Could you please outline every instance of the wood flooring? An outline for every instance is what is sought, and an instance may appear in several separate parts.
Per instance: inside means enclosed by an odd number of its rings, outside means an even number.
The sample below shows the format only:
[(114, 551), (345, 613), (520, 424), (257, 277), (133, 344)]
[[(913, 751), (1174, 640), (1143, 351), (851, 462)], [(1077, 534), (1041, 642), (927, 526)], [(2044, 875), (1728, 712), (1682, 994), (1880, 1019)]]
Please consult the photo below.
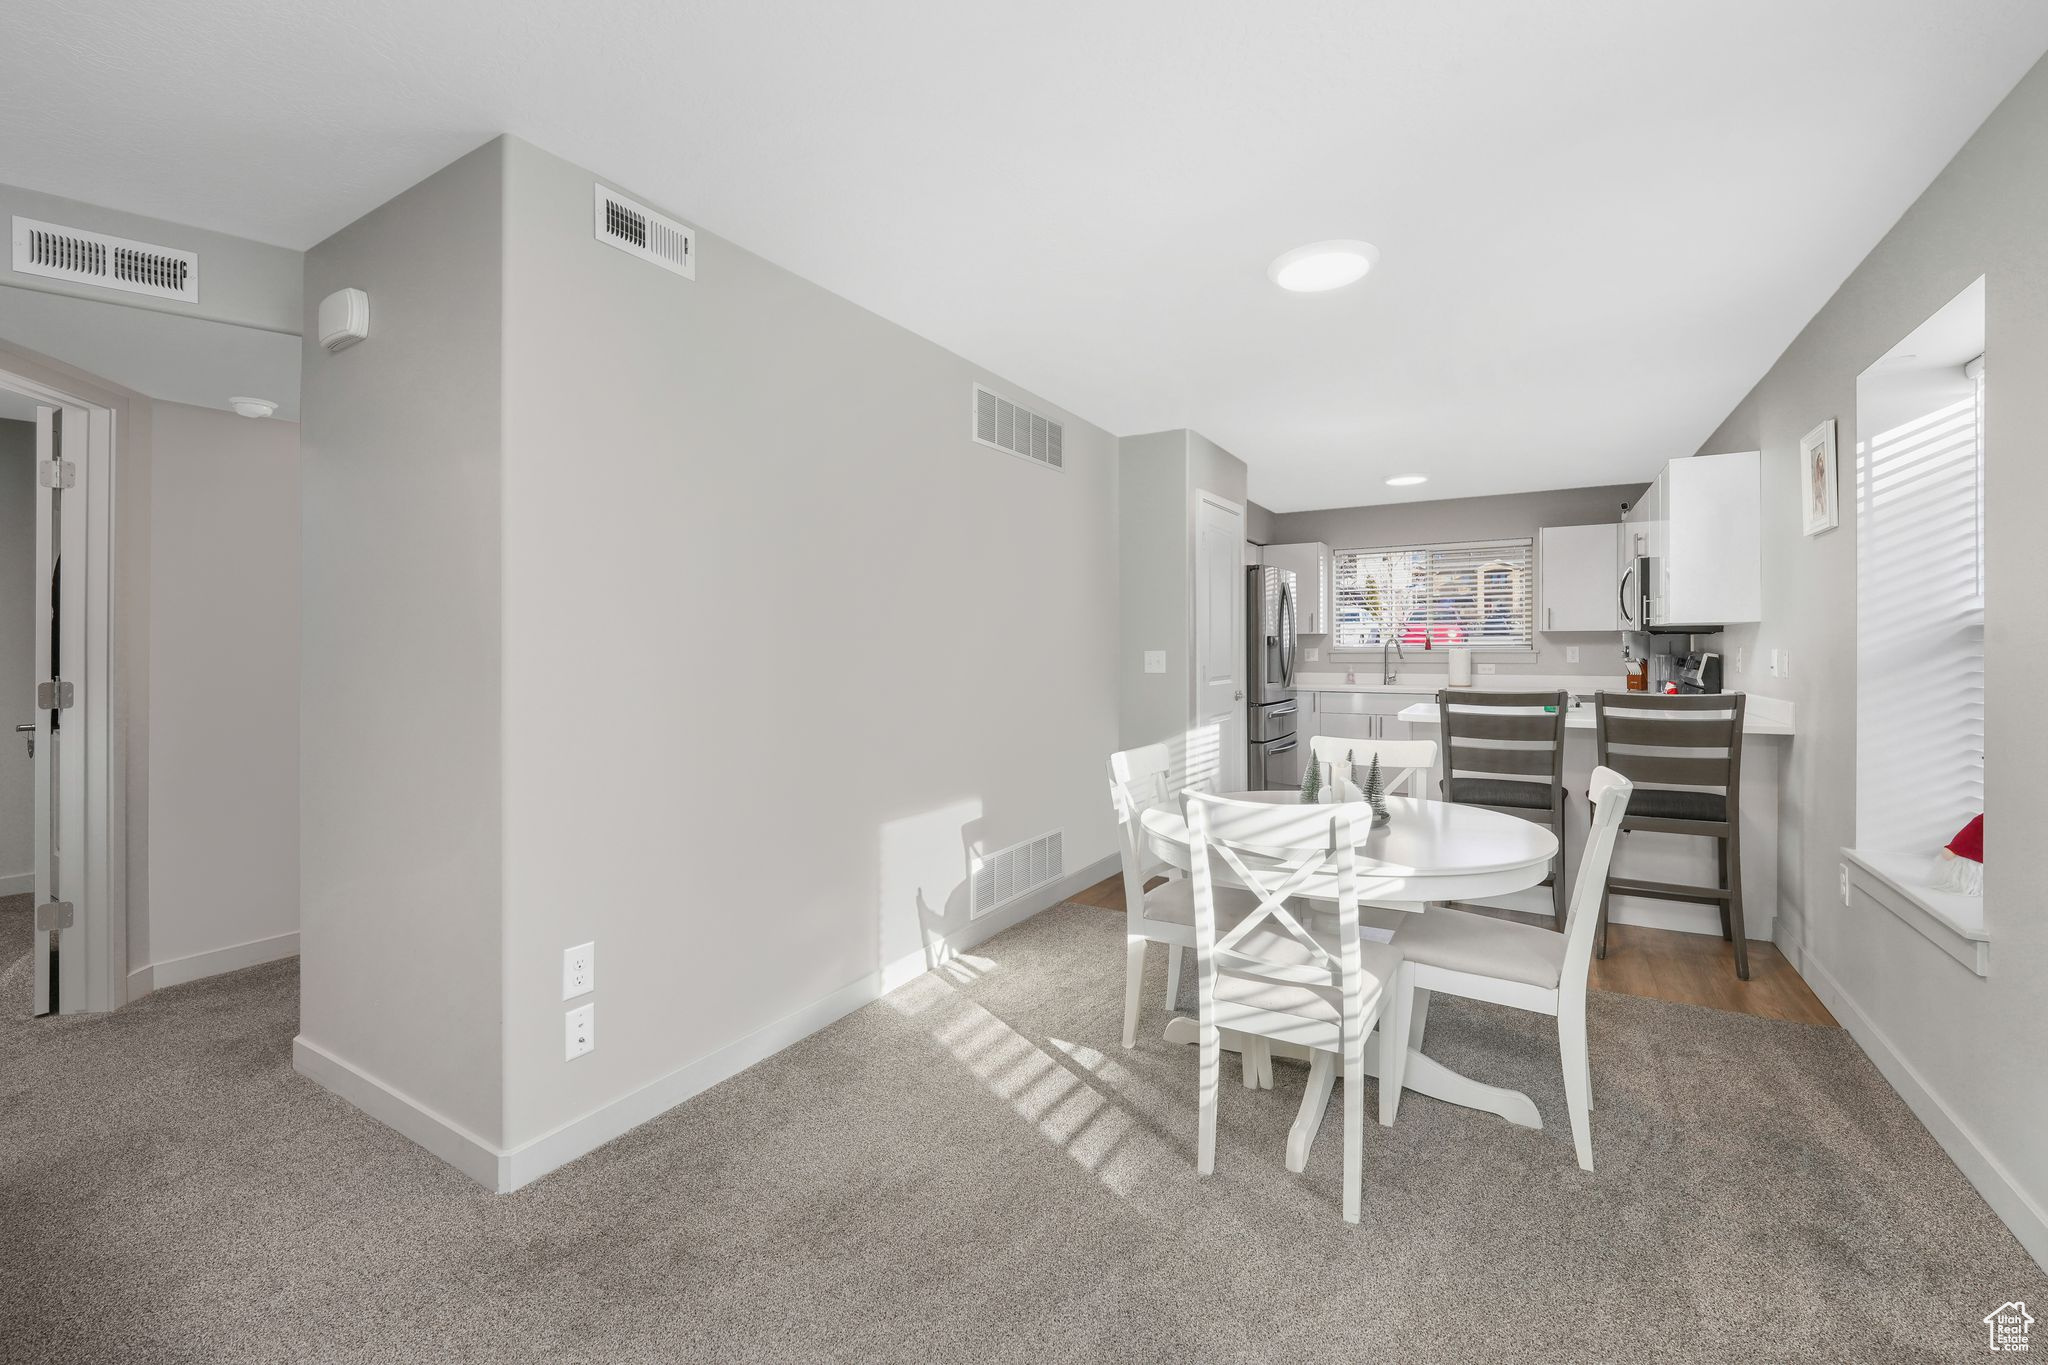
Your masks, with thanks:
[[(1830, 1028), (1840, 1027), (1774, 943), (1751, 939), (1748, 945), (1752, 978), (1746, 982), (1735, 977), (1731, 945), (1718, 937), (1611, 923), (1607, 958), (1593, 960), (1590, 985), (1594, 989)], [(1122, 914), (1125, 903), (1120, 877), (1111, 877), (1078, 893), (1071, 900)], [(1548, 926), (1548, 917), (1500, 911), (1500, 916)]]

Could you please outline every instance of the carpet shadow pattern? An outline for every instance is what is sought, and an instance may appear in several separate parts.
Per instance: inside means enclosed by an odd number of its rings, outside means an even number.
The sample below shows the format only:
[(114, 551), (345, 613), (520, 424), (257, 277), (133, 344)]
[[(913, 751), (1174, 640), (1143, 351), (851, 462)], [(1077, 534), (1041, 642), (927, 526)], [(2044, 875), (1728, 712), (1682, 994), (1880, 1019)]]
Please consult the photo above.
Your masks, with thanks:
[(1275, 1092), (1244, 1091), (1229, 1067), (1214, 1178), (1194, 1176), (1194, 1050), (1161, 1040), (1163, 954), (1153, 953), (1139, 1046), (1120, 1048), (1122, 933), (1115, 918), (1083, 905), (1049, 910), (522, 1191), (494, 1196), (292, 1071), (297, 963), (283, 961), (167, 990), (111, 1017), (29, 1020), (26, 898), (0, 912), (0, 1358), (40, 1362), (1315, 1361), (1954, 1360), (1983, 1352), (1981, 1315), (2009, 1299), (2048, 1302), (2046, 1278), (1843, 1032), (1596, 992), (1591, 1005), (1596, 1174), (1573, 1164), (1551, 1021), (1449, 998), (1433, 1007), (1427, 1049), (1456, 1069), (1531, 1093), (1549, 1125), (1538, 1133), (1411, 1094), (1395, 1128), (1368, 1130), (1364, 1225), (1339, 1219), (1341, 1119), (1334, 1103), (1303, 1176), (1284, 1170), (1284, 1142), (1306, 1071), (1282, 1063)]

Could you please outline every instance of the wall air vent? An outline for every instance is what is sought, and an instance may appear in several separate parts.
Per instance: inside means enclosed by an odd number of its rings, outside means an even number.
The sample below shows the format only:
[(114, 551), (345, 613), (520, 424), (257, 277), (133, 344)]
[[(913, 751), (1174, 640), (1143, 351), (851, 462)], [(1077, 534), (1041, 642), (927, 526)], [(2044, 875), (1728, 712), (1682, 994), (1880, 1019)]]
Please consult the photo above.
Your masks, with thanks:
[(977, 383), (973, 387), (973, 439), (978, 443), (1016, 455), (1052, 469), (1064, 469), (1063, 424), (1006, 399)]
[(595, 212), (594, 231), (596, 239), (684, 277), (694, 280), (695, 268), (694, 231), (599, 184), (595, 188)]
[(1063, 831), (1057, 830), (990, 854), (976, 855), (971, 862), (971, 918), (976, 918), (1064, 876), (1063, 853)]
[(185, 302), (198, 302), (198, 256), (190, 252), (15, 216), (12, 221), (12, 266), (15, 272)]

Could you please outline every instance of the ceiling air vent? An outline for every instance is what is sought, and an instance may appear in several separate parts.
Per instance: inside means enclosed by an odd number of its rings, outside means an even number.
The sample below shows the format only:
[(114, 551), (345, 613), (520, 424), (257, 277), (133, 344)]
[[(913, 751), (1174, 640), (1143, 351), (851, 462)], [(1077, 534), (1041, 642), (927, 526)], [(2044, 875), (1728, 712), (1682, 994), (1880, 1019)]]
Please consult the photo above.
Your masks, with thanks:
[(12, 265), (15, 272), (185, 302), (198, 302), (198, 256), (194, 253), (16, 216), (12, 221)]
[(1056, 830), (991, 854), (975, 856), (971, 865), (971, 918), (976, 918), (1033, 890), (1063, 877), (1063, 831)]
[(598, 240), (689, 279), (695, 279), (694, 231), (679, 222), (657, 213), (599, 184), (595, 188), (595, 235)]
[(973, 439), (977, 442), (1055, 469), (1064, 469), (1063, 425), (998, 395), (979, 384), (974, 385)]

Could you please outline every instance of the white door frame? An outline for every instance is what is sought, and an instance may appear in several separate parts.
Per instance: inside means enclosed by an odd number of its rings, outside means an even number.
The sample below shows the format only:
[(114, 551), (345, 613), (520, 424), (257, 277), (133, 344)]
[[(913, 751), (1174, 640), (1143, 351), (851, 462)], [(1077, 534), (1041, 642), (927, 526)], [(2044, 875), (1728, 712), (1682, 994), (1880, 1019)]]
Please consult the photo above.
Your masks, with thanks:
[(1201, 507), (1206, 502), (1237, 517), (1239, 531), (1232, 544), (1239, 547), (1232, 557), (1233, 607), (1228, 616), (1234, 624), (1232, 647), (1235, 651), (1236, 695), (1231, 721), (1226, 727), (1222, 765), (1223, 790), (1241, 790), (1246, 780), (1248, 734), (1246, 723), (1245, 578), (1242, 561), (1246, 512), (1244, 504), (1209, 490), (1197, 488), (1189, 501), (1190, 582), (1193, 590), (1189, 594), (1189, 715), (1191, 727), (1203, 724), (1202, 690), (1199, 643), (1203, 585), (1200, 569)]
[[(125, 750), (114, 716), (115, 661), (113, 623), (115, 463), (115, 414), (113, 409), (8, 370), (0, 369), (0, 386), (65, 413), (65, 456), (79, 466), (74, 490), (85, 494), (84, 547), (64, 546), (66, 580), (78, 573), (83, 615), (80, 631), (65, 630), (79, 659), (66, 665), (66, 680), (73, 683), (74, 704), (65, 715), (64, 739), (83, 743), (81, 808), (82, 848), (65, 852), (58, 896), (74, 905), (72, 927), (65, 931), (59, 1013), (112, 1011), (127, 1000), (127, 956)], [(47, 713), (37, 711), (40, 752), (48, 753)], [(38, 824), (39, 857), (48, 831)], [(48, 766), (38, 763), (39, 779)]]

